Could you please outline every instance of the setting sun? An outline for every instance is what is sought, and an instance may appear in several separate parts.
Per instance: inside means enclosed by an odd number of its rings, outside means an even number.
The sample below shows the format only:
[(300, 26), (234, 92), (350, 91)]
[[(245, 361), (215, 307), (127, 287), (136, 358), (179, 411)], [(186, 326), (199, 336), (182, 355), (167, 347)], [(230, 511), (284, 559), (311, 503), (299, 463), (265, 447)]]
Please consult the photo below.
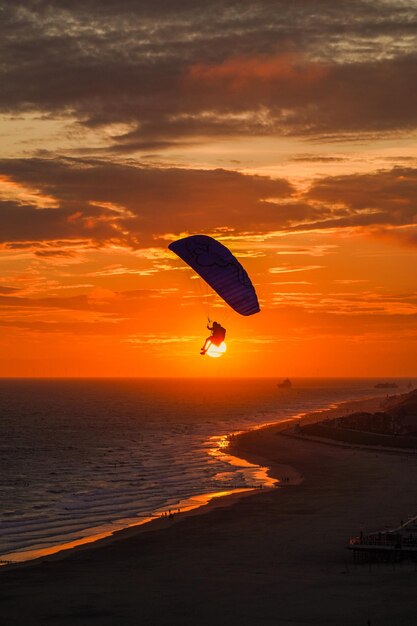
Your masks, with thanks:
[(223, 342), (218, 346), (217, 346), (213, 344), (210, 345), (206, 353), (208, 356), (216, 358), (220, 357), (225, 353), (227, 349), (226, 344), (227, 343)]

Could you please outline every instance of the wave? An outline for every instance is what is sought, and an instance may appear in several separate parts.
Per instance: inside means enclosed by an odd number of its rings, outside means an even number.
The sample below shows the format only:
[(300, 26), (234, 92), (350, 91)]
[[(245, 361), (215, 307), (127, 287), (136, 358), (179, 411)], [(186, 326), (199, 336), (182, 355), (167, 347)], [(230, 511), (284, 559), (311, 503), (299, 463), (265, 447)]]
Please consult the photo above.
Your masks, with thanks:
[(220, 435), (265, 423), (285, 419), (294, 414), (351, 398), (376, 395), (371, 382), (331, 383), (301, 387), (286, 396), (277, 392), (275, 384), (268, 381), (205, 383), (196, 389), (196, 382), (183, 383), (181, 388), (166, 382), (114, 382), (104, 385), (100, 381), (81, 382), (20, 382), (2, 389), (0, 380), (0, 408), (4, 417), (0, 427), (1, 452), (0, 469), (0, 499), (4, 506), (0, 514), (0, 555), (64, 543), (85, 536), (94, 529), (107, 529), (156, 514), (198, 494), (252, 486), (260, 480), (253, 469), (229, 464), (225, 456), (210, 453), (218, 444)]

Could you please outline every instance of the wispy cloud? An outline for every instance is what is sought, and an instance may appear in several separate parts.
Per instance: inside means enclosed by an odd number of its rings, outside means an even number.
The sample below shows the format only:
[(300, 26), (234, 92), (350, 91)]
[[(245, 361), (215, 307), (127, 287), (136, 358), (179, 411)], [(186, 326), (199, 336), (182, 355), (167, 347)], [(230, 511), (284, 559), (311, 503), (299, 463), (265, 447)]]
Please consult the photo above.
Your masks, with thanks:
[(147, 335), (138, 335), (129, 337), (124, 340), (126, 343), (140, 346), (141, 345), (147, 345), (151, 344), (155, 345), (176, 344), (192, 343), (196, 342), (201, 341), (201, 337), (197, 336), (180, 336), (154, 335), (151, 334)]
[(379, 294), (369, 291), (358, 293), (331, 293), (327, 294), (318, 292), (314, 293), (300, 292), (276, 292), (273, 297), (273, 304), (281, 306), (299, 307), (314, 312), (323, 312), (334, 315), (372, 315), (395, 316), (417, 316), (417, 293), (399, 294)]
[(269, 272), (273, 274), (283, 274), (296, 272), (309, 271), (320, 269), (324, 268), (326, 266), (318, 265), (308, 265), (304, 266), (282, 266), (269, 268)]

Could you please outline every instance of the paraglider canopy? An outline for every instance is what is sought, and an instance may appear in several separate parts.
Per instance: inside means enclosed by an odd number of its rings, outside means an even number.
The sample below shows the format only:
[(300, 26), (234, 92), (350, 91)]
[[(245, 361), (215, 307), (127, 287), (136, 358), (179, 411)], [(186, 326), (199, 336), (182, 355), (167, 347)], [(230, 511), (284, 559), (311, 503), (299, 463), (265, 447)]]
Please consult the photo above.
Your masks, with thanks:
[(233, 309), (240, 314), (246, 316), (252, 315), (260, 311), (257, 295), (247, 272), (228, 248), (213, 238), (205, 235), (193, 235), (171, 243), (168, 247), (197, 272), (210, 287)]

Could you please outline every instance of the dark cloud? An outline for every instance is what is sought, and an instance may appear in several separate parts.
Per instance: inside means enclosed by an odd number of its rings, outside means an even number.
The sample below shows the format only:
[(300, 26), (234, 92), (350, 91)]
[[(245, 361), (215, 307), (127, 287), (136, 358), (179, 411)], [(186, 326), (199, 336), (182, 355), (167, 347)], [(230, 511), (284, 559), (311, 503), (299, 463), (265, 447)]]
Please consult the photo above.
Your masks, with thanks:
[(118, 236), (108, 221), (109, 217), (109, 212), (99, 210), (87, 206), (80, 201), (79, 205), (82, 211), (76, 211), (66, 207), (64, 201), (62, 207), (55, 209), (39, 209), (32, 205), (9, 201), (0, 201), (0, 243), (25, 241), (29, 245), (35, 242), (44, 240), (75, 239), (84, 238), (99, 241), (109, 240)]
[(305, 135), (399, 131), (415, 128), (417, 120), (417, 84), (415, 80), (416, 57), (415, 53), (416, 11), (412, 2), (369, 2), (365, 0), (326, 0), (262, 1), (244, 0), (207, 3), (181, 0), (145, 2), (96, 0), (69, 2), (49, 0), (6, 2), (0, 0), (2, 25), (0, 110), (9, 114), (27, 110), (64, 115), (71, 113), (83, 124), (93, 127), (116, 122), (131, 124), (131, 131), (114, 138), (113, 149), (117, 152), (161, 150), (169, 146), (216, 136), (290, 134)]
[(70, 250), (64, 249), (58, 249), (38, 249), (34, 251), (35, 255), (41, 258), (71, 258), (75, 256), (75, 252)]
[(415, 224), (417, 219), (417, 169), (411, 168), (396, 167), (391, 170), (367, 174), (359, 174), (331, 177), (325, 178), (315, 183), (307, 194), (308, 199), (315, 202), (320, 201), (324, 206), (337, 207), (333, 212), (335, 218), (322, 225), (326, 227), (337, 226), (384, 225), (402, 226), (409, 224)]
[[(225, 170), (190, 170), (170, 168), (164, 169), (114, 164), (97, 161), (55, 160), (0, 160), (0, 172), (18, 183), (38, 189), (39, 193), (56, 199), (57, 208), (40, 208), (31, 205), (8, 201), (0, 202), (0, 241), (14, 245), (20, 242), (46, 241), (68, 239), (83, 239), (98, 245), (110, 241), (119, 241), (134, 247), (150, 246), (160, 234), (212, 230), (225, 227), (239, 231), (254, 231), (273, 230), (275, 226), (288, 223), (296, 217), (301, 220), (311, 215), (311, 208), (301, 203), (287, 206), (275, 203), (292, 194), (293, 188), (287, 181), (247, 175)], [(42, 248), (39, 254), (50, 255), (52, 250)]]
[(398, 243), (406, 247), (417, 248), (417, 225), (413, 226), (408, 226), (404, 228), (398, 228), (394, 230), (389, 228), (379, 227), (373, 231), (373, 235), (378, 238), (391, 242)]
[(377, 238), (409, 247), (417, 247), (417, 168), (396, 167), (390, 170), (383, 170), (372, 173), (328, 177), (317, 180), (304, 194), (303, 201), (315, 211), (311, 213), (311, 219), (306, 219), (300, 223), (295, 223), (283, 228), (292, 231), (338, 229), (351, 228)]
[(19, 159), (0, 161), (0, 173), (9, 177), (15, 184), (37, 189), (39, 194), (55, 199), (56, 208), (41, 208), (16, 201), (0, 202), (0, 243), (11, 249), (30, 248), (37, 256), (45, 258), (56, 256), (71, 257), (80, 245), (95, 247), (114, 241), (135, 248), (166, 245), (166, 237), (179, 235), (183, 232), (223, 232), (228, 229), (235, 234), (263, 234), (280, 230), (299, 230), (355, 227), (368, 228), (373, 232), (384, 227), (409, 228), (398, 233), (398, 239), (413, 246), (417, 219), (417, 168), (397, 167), (372, 173), (328, 177), (317, 180), (301, 197), (296, 197), (294, 188), (285, 180), (238, 173), (226, 170), (194, 170), (114, 164), (96, 160), (64, 160)]
[(336, 157), (320, 155), (302, 155), (291, 158), (290, 161), (298, 162), (325, 163), (333, 163), (344, 162), (348, 160), (347, 157)]

